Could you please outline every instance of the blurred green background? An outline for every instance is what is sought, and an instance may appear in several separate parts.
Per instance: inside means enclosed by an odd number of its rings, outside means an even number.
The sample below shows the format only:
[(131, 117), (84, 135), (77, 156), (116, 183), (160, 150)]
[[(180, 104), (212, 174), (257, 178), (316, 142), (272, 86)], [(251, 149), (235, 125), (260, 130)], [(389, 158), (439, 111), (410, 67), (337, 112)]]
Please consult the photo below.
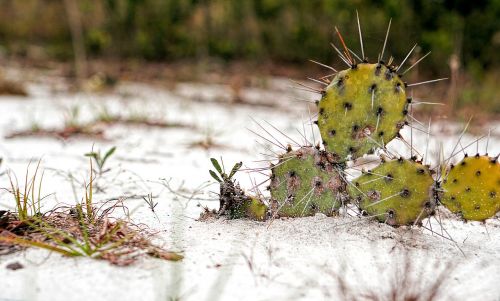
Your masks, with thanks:
[(356, 9), (360, 15), (366, 55), (374, 61), (381, 50), (388, 22), (392, 17), (392, 26), (386, 54), (392, 55), (400, 62), (414, 43), (419, 42), (417, 57), (431, 50), (432, 54), (419, 66), (419, 72), (428, 76), (453, 76), (459, 91), (453, 92), (454, 104), (457, 108), (477, 105), (494, 113), (500, 113), (500, 102), (498, 98), (500, 35), (500, 0), (476, 0), (472, 1), (426, 0), (407, 1), (387, 0), (380, 1), (358, 0), (345, 1), (333, 0), (118, 0), (0, 0), (0, 46), (4, 56), (66, 60), (73, 59), (72, 33), (71, 26), (76, 26), (81, 34), (80, 42), (87, 58), (112, 59), (140, 59), (157, 62), (192, 61), (209, 58), (216, 58), (226, 62), (243, 60), (262, 64), (270, 62), (301, 67), (309, 58), (328, 63), (339, 62), (328, 43), (333, 41), (338, 44), (338, 40), (333, 34), (335, 25), (339, 28), (350, 48), (360, 53), (356, 19)]

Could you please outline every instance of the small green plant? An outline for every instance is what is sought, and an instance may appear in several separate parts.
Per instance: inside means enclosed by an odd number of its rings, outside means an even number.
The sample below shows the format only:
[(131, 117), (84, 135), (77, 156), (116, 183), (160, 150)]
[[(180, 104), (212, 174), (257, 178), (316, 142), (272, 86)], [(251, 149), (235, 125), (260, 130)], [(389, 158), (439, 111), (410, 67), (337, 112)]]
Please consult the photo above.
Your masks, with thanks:
[(246, 217), (258, 220), (264, 220), (267, 215), (267, 207), (259, 198), (255, 197), (247, 196), (237, 183), (234, 182), (233, 177), (242, 166), (242, 162), (239, 162), (234, 165), (229, 174), (226, 173), (222, 159), (221, 160), (221, 164), (214, 158), (210, 158), (211, 162), (217, 173), (213, 170), (209, 170), (210, 175), (219, 183), (220, 187), (219, 197), (220, 205), (218, 215), (226, 215), (233, 219)]
[(96, 174), (101, 175), (109, 171), (110, 170), (109, 168), (105, 169), (105, 164), (109, 158), (113, 155), (116, 150), (116, 149), (115, 145), (109, 149), (103, 154), (102, 154), (100, 150), (96, 151), (92, 151), (88, 153), (85, 154), (85, 156), (90, 157), (95, 163), (97, 167), (94, 171)]
[(28, 165), (26, 172), (24, 186), (23, 188), (20, 187), (16, 177), (14, 175), (15, 181), (14, 181), (12, 176), (9, 172), (10, 192), (14, 198), (16, 212), (20, 221), (26, 221), (33, 217), (41, 215), (41, 191), (44, 172), (43, 171), (37, 186), (37, 177), (41, 161), (39, 160), (33, 175), (31, 177), (29, 173), (31, 161)]
[(159, 219), (157, 214), (155, 210), (155, 209), (158, 204), (158, 202), (156, 202), (155, 203), (154, 198), (152, 193), (150, 193), (146, 195), (148, 196), (144, 196), (142, 197), (144, 201), (145, 201), (148, 206), (148, 207), (151, 211), (156, 217), (158, 219)]
[(222, 169), (220, 163), (214, 158), (210, 158), (211, 162), (217, 173), (212, 170), (208, 170), (213, 179), (214, 178), (217, 182), (222, 183), (226, 181), (231, 181), (232, 178), (241, 167), (242, 166), (242, 162), (236, 163), (231, 170), (231, 171), (228, 176), (225, 171), (223, 163), (221, 158), (222, 167)]
[[(90, 174), (88, 184), (84, 184), (85, 193), (82, 201), (68, 211), (70, 213), (56, 212), (41, 214), (40, 209), (40, 196), (41, 180), (39, 185), (38, 198), (35, 192), (34, 186), (38, 165), (34, 176), (30, 179), (26, 176), (26, 183), (23, 194), (20, 188), (11, 183), (14, 188), (12, 192), (16, 201), (17, 215), (13, 219), (13, 225), (9, 225), (7, 219), (7, 225), (0, 225), (1, 234), (0, 242), (15, 245), (40, 248), (59, 253), (65, 256), (83, 256), (107, 260), (114, 264), (121, 265), (127, 265), (133, 263), (141, 252), (160, 259), (176, 261), (181, 260), (184, 256), (167, 251), (154, 245), (138, 230), (125, 221), (112, 219), (107, 215), (117, 204), (100, 211), (95, 208), (93, 203), (94, 173), (92, 159), (90, 159)], [(11, 228), (19, 228), (20, 224), (28, 226), (22, 229), (17, 229), (16, 233), (12, 232)]]
[(76, 105), (72, 106), (72, 107), (67, 109), (65, 113), (64, 124), (65, 122), (65, 128), (80, 128), (81, 126), (79, 121), (80, 111), (80, 107)]

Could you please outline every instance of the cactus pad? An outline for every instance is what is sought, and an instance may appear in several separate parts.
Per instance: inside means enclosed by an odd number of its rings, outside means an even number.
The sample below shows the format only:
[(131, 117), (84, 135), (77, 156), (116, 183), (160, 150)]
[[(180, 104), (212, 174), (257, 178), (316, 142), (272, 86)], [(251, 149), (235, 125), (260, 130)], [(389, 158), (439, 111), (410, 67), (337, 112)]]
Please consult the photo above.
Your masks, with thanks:
[(331, 216), (340, 208), (341, 202), (341, 198), (346, 189), (345, 184), (338, 172), (331, 154), (312, 147), (303, 147), (297, 150), (282, 155), (278, 163), (272, 167), (271, 184), (270, 186), (273, 208), (277, 214), (281, 216), (296, 217), (313, 215), (318, 212)]
[(317, 121), (325, 149), (336, 154), (344, 161), (350, 154), (353, 159), (368, 153), (392, 140), (403, 126), (406, 118), (408, 102), (406, 96), (404, 84), (392, 68), (387, 66), (382, 63), (376, 64), (361, 63), (350, 69), (339, 72), (326, 89), (318, 105), (319, 113)]
[(374, 216), (380, 221), (395, 226), (412, 224), (418, 222), (433, 212), (435, 206), (435, 202), (432, 196), (432, 187), (434, 182), (428, 167), (417, 162), (401, 159), (384, 162), (374, 169), (365, 173), (353, 181), (353, 185), (349, 187), (349, 191), (351, 198), (358, 202), (359, 207), (368, 214)]
[(471, 220), (482, 221), (495, 215), (500, 209), (500, 165), (497, 160), (484, 156), (477, 155), (473, 157), (466, 157), (455, 166), (451, 167), (442, 185), (444, 191), (441, 199), (441, 203), (454, 213), (459, 213), (465, 220)]

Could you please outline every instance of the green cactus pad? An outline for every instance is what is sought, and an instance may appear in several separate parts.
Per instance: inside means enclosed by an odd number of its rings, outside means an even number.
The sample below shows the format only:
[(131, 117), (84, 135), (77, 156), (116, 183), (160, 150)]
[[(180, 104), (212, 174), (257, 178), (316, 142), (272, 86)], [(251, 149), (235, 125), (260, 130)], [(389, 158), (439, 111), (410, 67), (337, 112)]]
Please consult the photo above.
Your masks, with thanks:
[(273, 208), (279, 216), (296, 217), (313, 215), (318, 212), (330, 216), (337, 212), (341, 205), (341, 197), (346, 190), (345, 183), (340, 176), (333, 162), (333, 157), (328, 153), (312, 147), (303, 147), (297, 150), (289, 152), (281, 156), (280, 160), (272, 169), (270, 190), (273, 204)]
[(484, 156), (477, 155), (473, 157), (466, 157), (455, 166), (451, 167), (445, 180), (443, 180), (442, 187), (444, 191), (440, 202), (451, 211), (459, 214), (466, 220), (482, 221), (495, 215), (500, 209), (500, 165), (497, 160)]
[(405, 85), (393, 69), (382, 64), (375, 64), (361, 63), (355, 67), (338, 73), (326, 89), (324, 94), (318, 105), (319, 113), (317, 121), (325, 149), (336, 154), (344, 161), (350, 154), (353, 159), (368, 153), (392, 140), (403, 126), (406, 118), (408, 102), (405, 91)]
[(245, 213), (245, 217), (249, 218), (254, 220), (263, 221), (265, 220), (267, 216), (268, 208), (261, 200), (255, 197), (250, 197), (250, 199), (246, 204)]
[(380, 221), (395, 226), (412, 224), (421, 220), (433, 212), (435, 205), (432, 195), (432, 187), (434, 182), (428, 167), (417, 162), (401, 159), (384, 162), (374, 169), (365, 173), (353, 181), (349, 189), (349, 193), (352, 199), (358, 202), (359, 207), (369, 215), (376, 217)]

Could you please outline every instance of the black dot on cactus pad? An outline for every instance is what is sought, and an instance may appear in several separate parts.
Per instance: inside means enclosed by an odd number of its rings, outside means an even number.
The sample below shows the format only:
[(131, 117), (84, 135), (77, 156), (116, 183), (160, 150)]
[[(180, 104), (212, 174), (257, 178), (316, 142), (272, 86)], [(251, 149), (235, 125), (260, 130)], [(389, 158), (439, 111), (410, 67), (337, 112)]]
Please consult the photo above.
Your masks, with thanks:
[(405, 117), (408, 113), (408, 110), (406, 109), (404, 109), (402, 113)]
[(387, 71), (385, 73), (385, 79), (389, 81), (390, 80), (392, 80), (393, 76), (393, 74), (388, 68)]
[(481, 206), (480, 208), (480, 205), (475, 205), (474, 209), (477, 211), (480, 210)]
[(453, 183), (457, 183), (458, 181), (458, 179), (453, 179), (452, 181)]
[(372, 93), (375, 89), (376, 91), (377, 85), (375, 83), (371, 85), (369, 91), (369, 93)]
[(477, 171), (476, 171), (475, 175), (478, 176), (482, 175), (481, 174), (481, 171), (479, 170)]
[(412, 101), (412, 98), (410, 97), (409, 96), (406, 100), (409, 105)]
[(292, 171), (289, 172), (289, 176), (291, 177), (295, 177), (296, 176), (296, 172), (292, 170)]
[(470, 187), (466, 187), (465, 191), (468, 192), (472, 191), (471, 190), (471, 188)]
[(351, 104), (353, 103), (346, 102), (345, 101), (343, 105), (345, 109), (350, 110), (351, 110), (353, 105)]
[(398, 93), (401, 91), (401, 84), (398, 82), (395, 87), (394, 92), (395, 93), (397, 94)]
[(349, 153), (351, 153), (355, 152), (355, 148), (351, 146), (351, 147), (348, 148)]
[(393, 219), (395, 216), (395, 211), (392, 209), (391, 209), (387, 210), (387, 212), (388, 218)]
[(480, 156), (480, 154), (478, 152), (475, 156), (475, 158), (479, 158)]
[(336, 134), (336, 130), (333, 129), (329, 131), (329, 136), (332, 137)]
[(357, 132), (359, 129), (359, 125), (354, 125), (352, 128), (353, 132)]
[(491, 191), (489, 194), (490, 198), (495, 198), (496, 194), (496, 192), (495, 191)]
[(337, 87), (339, 87), (339, 88), (343, 86), (344, 82), (344, 78), (339, 78), (339, 80), (337, 82)]
[(451, 196), (450, 200), (451, 199), (453, 201), (457, 200), (456, 199), (456, 197), (455, 196)]
[(319, 114), (322, 115), (323, 115), (324, 111), (324, 108), (320, 108), (319, 110)]
[(400, 196), (406, 198), (410, 196), (410, 191), (406, 188), (404, 189), (400, 192)]
[(359, 182), (355, 182), (355, 186), (358, 187), (360, 186)]
[(382, 107), (378, 107), (377, 111), (377, 115), (381, 115), (383, 112), (384, 111)]
[(390, 182), (394, 179), (392, 173), (391, 175), (390, 173), (386, 175), (385, 180), (388, 182)]
[(379, 138), (380, 137), (384, 136), (384, 132), (382, 131), (381, 130), (378, 134)]
[(417, 173), (420, 174), (425, 174), (425, 169), (421, 168), (419, 168), (418, 170), (417, 168)]
[(322, 186), (322, 182), (320, 180), (316, 180), (314, 184), (316, 188), (320, 188)]

